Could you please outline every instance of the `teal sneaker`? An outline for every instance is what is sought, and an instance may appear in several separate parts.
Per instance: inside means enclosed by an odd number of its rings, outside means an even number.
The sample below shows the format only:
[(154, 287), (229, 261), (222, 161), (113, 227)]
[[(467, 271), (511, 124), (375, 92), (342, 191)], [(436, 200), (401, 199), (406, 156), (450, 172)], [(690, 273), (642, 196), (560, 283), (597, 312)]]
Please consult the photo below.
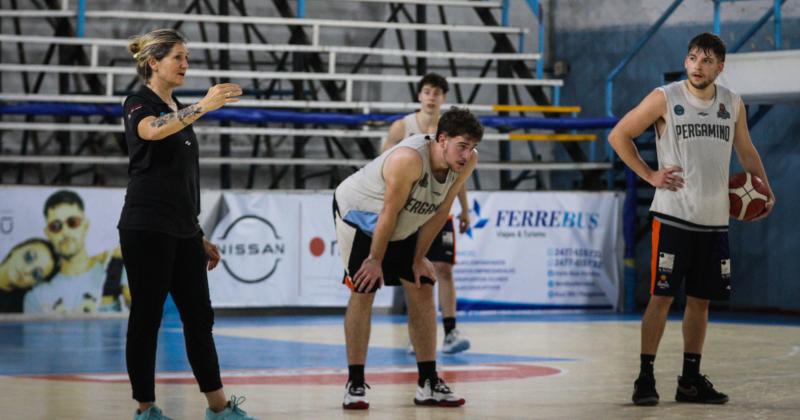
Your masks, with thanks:
[(209, 408), (206, 409), (205, 420), (257, 420), (255, 417), (248, 416), (246, 412), (238, 407), (246, 400), (245, 397), (238, 397), (232, 395), (225, 409), (219, 413), (215, 413)]
[(172, 419), (164, 415), (159, 407), (153, 405), (143, 412), (139, 413), (139, 410), (136, 410), (133, 419), (136, 420), (172, 420)]

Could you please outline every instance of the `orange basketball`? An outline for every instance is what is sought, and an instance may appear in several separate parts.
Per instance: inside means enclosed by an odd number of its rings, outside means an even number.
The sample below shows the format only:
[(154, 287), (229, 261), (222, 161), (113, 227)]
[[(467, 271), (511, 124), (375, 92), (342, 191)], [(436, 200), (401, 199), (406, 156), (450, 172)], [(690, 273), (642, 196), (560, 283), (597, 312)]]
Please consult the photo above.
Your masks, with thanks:
[(733, 219), (748, 221), (759, 215), (764, 209), (769, 197), (768, 189), (762, 180), (755, 175), (750, 173), (743, 172), (736, 174), (730, 178), (729, 183), (730, 215)]

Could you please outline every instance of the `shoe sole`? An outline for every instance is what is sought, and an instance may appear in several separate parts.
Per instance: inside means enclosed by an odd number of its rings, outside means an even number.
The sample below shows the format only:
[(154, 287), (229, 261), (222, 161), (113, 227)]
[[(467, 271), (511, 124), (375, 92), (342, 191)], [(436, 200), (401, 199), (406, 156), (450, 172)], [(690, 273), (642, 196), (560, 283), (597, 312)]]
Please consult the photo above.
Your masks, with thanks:
[(459, 345), (455, 346), (451, 349), (448, 351), (442, 350), (442, 353), (447, 354), (454, 354), (462, 352), (468, 350), (471, 346), (469, 342), (465, 342), (467, 343), (462, 343)]
[(364, 410), (369, 408), (369, 404), (368, 402), (358, 401), (359, 402), (355, 402), (347, 404), (342, 404), (343, 409), (352, 410)]
[(642, 398), (637, 400), (633, 400), (633, 404), (639, 406), (653, 406), (658, 404), (659, 402), (659, 398), (657, 397), (645, 397), (647, 398)]
[(415, 398), (414, 403), (421, 406), (444, 407), (457, 407), (461, 406), (465, 404), (465, 400), (461, 399), (454, 401), (438, 401), (433, 399), (425, 400), (419, 400)]

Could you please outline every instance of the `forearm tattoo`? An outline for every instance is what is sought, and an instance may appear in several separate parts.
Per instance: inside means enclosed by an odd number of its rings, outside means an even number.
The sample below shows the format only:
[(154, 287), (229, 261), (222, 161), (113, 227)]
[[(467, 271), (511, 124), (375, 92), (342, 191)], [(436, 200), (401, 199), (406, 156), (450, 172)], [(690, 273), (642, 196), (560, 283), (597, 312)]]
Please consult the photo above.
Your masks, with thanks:
[(162, 127), (167, 124), (176, 117), (174, 113), (170, 113), (157, 118), (150, 123), (151, 127), (155, 128), (159, 128)]
[(160, 128), (168, 124), (173, 120), (177, 118), (178, 121), (182, 123), (184, 127), (189, 125), (191, 122), (184, 121), (185, 119), (202, 114), (202, 108), (196, 104), (193, 104), (174, 113), (166, 114), (153, 120), (150, 124), (152, 128)]
[(192, 122), (186, 122), (185, 119), (190, 117), (199, 116), (202, 112), (202, 108), (196, 104), (194, 104), (187, 107), (177, 111), (177, 117), (180, 122), (185, 126), (189, 125)]

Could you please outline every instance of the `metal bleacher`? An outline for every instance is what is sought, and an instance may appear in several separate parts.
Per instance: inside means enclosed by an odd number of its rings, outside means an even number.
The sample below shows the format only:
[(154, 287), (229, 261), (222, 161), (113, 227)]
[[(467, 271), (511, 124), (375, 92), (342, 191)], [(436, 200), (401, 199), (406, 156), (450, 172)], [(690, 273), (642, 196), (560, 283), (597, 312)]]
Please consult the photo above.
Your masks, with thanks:
[[(31, 172), (40, 183), (73, 183), (88, 172), (94, 185), (107, 183), (106, 167), (128, 163), (117, 107), (138, 83), (132, 61), (126, 54), (127, 39), (81, 35), (103, 33), (108, 26), (137, 25), (142, 28), (173, 27), (190, 34), (188, 48), (201, 59), (192, 59), (186, 88), (176, 92), (185, 103), (201, 99), (208, 84), (229, 81), (241, 84), (246, 96), (231, 108), (238, 109), (328, 112), (346, 115), (370, 115), (376, 112), (408, 112), (417, 108), (413, 86), (424, 72), (434, 70), (446, 76), (454, 91), (450, 95), (453, 105), (467, 106), (477, 114), (507, 117), (511, 111), (532, 119), (574, 118), (579, 108), (557, 106), (563, 81), (535, 76), (542, 71), (532, 67), (542, 57), (540, 52), (521, 52), (528, 29), (501, 24), (494, 15), (509, 19), (502, 2), (445, 0), (343, 0), (356, 16), (362, 7), (385, 8), (386, 21), (307, 18), (304, 0), (291, 5), (285, 0), (273, 0), (271, 16), (251, 15), (242, 1), (221, 1), (215, 11), (208, 2), (192, 1), (183, 11), (93, 10), (91, 2), (45, 1), (45, 6), (0, 10), (1, 29), (0, 45), (17, 49), (15, 54), (5, 54), (0, 66), (0, 181), (9, 183), (7, 173), (18, 183), (30, 183)], [(231, 167), (248, 171), (244, 187), (253, 188), (256, 170), (268, 168), (268, 188), (304, 188), (306, 179), (328, 176), (332, 186), (348, 172), (376, 155), (378, 142), (386, 135), (387, 119), (365, 121), (356, 125), (299, 123), (294, 120), (245, 123), (221, 119), (197, 124), (196, 132), (218, 140), (201, 142), (201, 165), (219, 167), (221, 188), (233, 187)], [(518, 128), (498, 124), (484, 138), (498, 146), (497, 159), (480, 162), (480, 171), (499, 171), (500, 188), (514, 188), (541, 171), (581, 170), (586, 182), (611, 166), (603, 162), (590, 162), (577, 142), (595, 140), (595, 136), (558, 128)], [(559, 142), (573, 161), (539, 161), (534, 141)], [(445, 8), (476, 11), (471, 24), (455, 24), (447, 22)], [(408, 85), (408, 100), (375, 100), (372, 93), (394, 86), (401, 91)], [(451, 47), (457, 39), (479, 39), (490, 48), (461, 50)], [(331, 41), (342, 31), (358, 35), (361, 45), (339, 45)], [(441, 34), (445, 48), (430, 49), (427, 40)], [(397, 46), (379, 47), (389, 32), (395, 32)], [(428, 22), (427, 9), (438, 10), (441, 23)], [(267, 37), (287, 36), (287, 42), (268, 42)], [(52, 111), (30, 111), (55, 104), (62, 107)], [(537, 1), (532, 3), (540, 23), (542, 10)], [(511, 140), (528, 144), (526, 149), (513, 146)], [(414, 49), (404, 36), (415, 35)], [(76, 105), (95, 105), (77, 112)], [(207, 36), (214, 28), (218, 39)], [(54, 34), (43, 34), (49, 26)]]

